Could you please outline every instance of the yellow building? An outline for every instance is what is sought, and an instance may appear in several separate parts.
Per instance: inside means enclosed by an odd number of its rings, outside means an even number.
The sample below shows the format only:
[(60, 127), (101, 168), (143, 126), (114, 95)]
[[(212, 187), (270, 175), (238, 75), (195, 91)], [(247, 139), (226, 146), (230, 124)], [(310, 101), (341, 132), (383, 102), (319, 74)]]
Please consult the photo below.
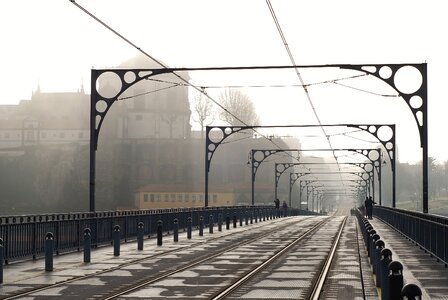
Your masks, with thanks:
[[(204, 207), (204, 185), (165, 184), (149, 184), (138, 189), (135, 194), (135, 205), (137, 209), (170, 208)], [(233, 188), (229, 186), (210, 189), (209, 198), (209, 207), (229, 206), (233, 206), (236, 204), (235, 193)]]

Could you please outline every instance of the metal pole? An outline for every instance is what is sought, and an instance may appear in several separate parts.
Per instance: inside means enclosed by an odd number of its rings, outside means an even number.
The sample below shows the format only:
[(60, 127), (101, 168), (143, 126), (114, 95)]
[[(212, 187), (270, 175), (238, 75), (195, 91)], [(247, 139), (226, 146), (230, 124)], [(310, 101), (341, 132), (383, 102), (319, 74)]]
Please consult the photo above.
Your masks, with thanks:
[(207, 153), (208, 153), (209, 141), (209, 133), (211, 128), (207, 126), (206, 127), (206, 134), (205, 153), (205, 188), (204, 201), (204, 205), (207, 209), (208, 205), (209, 191), (209, 177), (210, 161), (209, 161)]
[(96, 86), (96, 70), (91, 70), (91, 91), (90, 114), (90, 159), (89, 196), (89, 208), (90, 212), (95, 212), (95, 179), (96, 157), (96, 143), (97, 143), (95, 131), (96, 127), (96, 116), (94, 112), (96, 112), (96, 106), (95, 108), (96, 102)]
[(251, 178), (251, 189), (252, 205), (254, 205), (254, 189), (255, 175), (254, 158), (254, 150), (251, 150), (251, 172), (252, 170)]
[(379, 189), (379, 204), (381, 207), (382, 203), (382, 185), (381, 181), (382, 171), (382, 161), (383, 163), (382, 156), (382, 152), (380, 152), (380, 156), (379, 171), (378, 177)]
[[(423, 116), (422, 141), (422, 145), (421, 145), (423, 149), (422, 153), (423, 157), (422, 156), (423, 178), (423, 213), (428, 213), (429, 209), (428, 196), (429, 198), (428, 191), (428, 177), (429, 179), (428, 170), (428, 154), (429, 156), (428, 149), (428, 120), (427, 101), (423, 101), (423, 110), (422, 114)], [(425, 62), (422, 67), (423, 67), (422, 72), (422, 81), (423, 79), (422, 86), (423, 87), (422, 94), (422, 99), (427, 99), (427, 65)]]

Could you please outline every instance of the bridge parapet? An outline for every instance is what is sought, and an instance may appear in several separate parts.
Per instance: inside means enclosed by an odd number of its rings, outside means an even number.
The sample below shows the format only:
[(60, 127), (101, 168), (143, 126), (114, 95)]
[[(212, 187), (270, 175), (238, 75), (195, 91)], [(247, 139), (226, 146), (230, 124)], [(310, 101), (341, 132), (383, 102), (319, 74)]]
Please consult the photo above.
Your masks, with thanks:
[[(191, 218), (192, 226), (195, 227), (199, 226), (199, 220), (202, 215), (206, 227), (210, 219), (218, 220), (220, 215), (222, 219), (228, 215), (239, 219), (243, 216), (264, 217), (275, 214), (275, 206), (236, 206), (230, 207), (191, 208), (115, 211), (37, 215), (0, 216), (0, 237), (4, 242), (4, 259), (5, 263), (15, 260), (34, 259), (45, 254), (45, 234), (51, 231), (54, 235), (54, 253), (82, 251), (84, 247), (84, 230), (89, 227), (91, 234), (91, 247), (99, 247), (111, 244), (114, 226), (120, 226), (120, 240), (134, 240), (137, 236), (139, 223), (143, 223), (143, 229), (146, 236), (155, 235), (157, 231), (157, 223), (160, 219), (164, 225), (164, 231), (174, 232), (174, 220), (177, 219), (179, 229), (187, 228), (188, 219)], [(293, 208), (288, 209), (288, 215), (311, 215), (316, 213)]]
[(447, 239), (448, 235), (448, 217), (399, 209), (379, 206), (375, 206), (374, 211), (374, 215), (389, 225), (426, 251), (448, 266), (448, 243)]

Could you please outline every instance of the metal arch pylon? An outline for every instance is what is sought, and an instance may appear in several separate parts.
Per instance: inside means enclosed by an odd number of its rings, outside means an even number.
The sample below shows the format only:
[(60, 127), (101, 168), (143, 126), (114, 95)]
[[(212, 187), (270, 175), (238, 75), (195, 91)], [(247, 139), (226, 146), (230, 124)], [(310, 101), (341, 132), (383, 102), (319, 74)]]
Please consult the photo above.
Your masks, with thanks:
[[(251, 167), (251, 188), (252, 192), (251, 196), (252, 204), (253, 206), (255, 204), (254, 193), (254, 187), (256, 175), (258, 169), (263, 161), (270, 156), (276, 154), (276, 153), (289, 152), (295, 152), (295, 151), (299, 152), (302, 150), (298, 149), (252, 149), (250, 153)], [(256, 157), (257, 153), (261, 153), (263, 157), (259, 158)], [(275, 197), (277, 196), (276, 194)]]
[[(296, 172), (292, 172), (291, 174), (290, 172), (289, 191), (289, 202), (291, 207), (292, 199), (292, 189), (294, 184), (302, 177), (307, 175), (322, 174), (337, 174), (340, 172), (324, 173), (314, 173)], [(371, 172), (365, 171), (366, 173), (356, 172), (347, 172), (344, 174), (350, 174), (358, 176), (360, 181), (362, 181), (366, 184), (366, 188), (369, 184), (369, 181), (367, 180), (371, 179), (370, 174)], [(302, 187), (299, 187), (299, 202), (301, 202), (301, 199)], [(365, 179), (362, 175), (367, 173), (369, 178)], [(308, 182), (320, 181), (316, 179), (317, 180), (309, 180)]]
[[(428, 159), (429, 155), (428, 148), (428, 115), (427, 74), (427, 63), (422, 63), (420, 64), (375, 64), (351, 65), (349, 64), (335, 65), (343, 69), (347, 69), (356, 70), (374, 76), (391, 86), (405, 101), (412, 113), (418, 127), (420, 140), (420, 144), (422, 149), (422, 168), (423, 190), (423, 203), (422, 207), (423, 213), (428, 213), (429, 206), (428, 199), (428, 183), (429, 179), (428, 170)], [(420, 86), (413, 86), (409, 92), (401, 90), (396, 84), (397, 74), (407, 67), (411, 67), (418, 71), (421, 78), (421, 82)], [(396, 206), (395, 199), (392, 207)]]
[[(299, 151), (350, 151), (358, 153), (362, 155), (367, 158), (372, 166), (372, 170), (375, 169), (379, 172), (378, 166), (380, 165), (381, 161), (381, 149), (361, 149), (347, 148), (342, 149), (304, 149)], [(368, 163), (359, 163), (361, 168), (365, 170), (369, 177), (368, 179), (372, 179), (373, 190), (374, 192), (374, 179), (373, 177), (374, 173), (369, 171), (365, 168)], [(279, 172), (276, 170), (275, 187), (277, 190), (279, 178), (282, 174), (288, 168), (284, 168), (283, 172)], [(373, 151), (378, 152), (378, 156), (375, 160), (370, 157)], [(393, 182), (393, 189), (395, 192), (395, 182)], [(296, 163), (297, 165), (301, 165), (306, 163)], [(396, 172), (392, 169), (393, 174)], [(381, 181), (380, 175), (378, 177)], [(292, 164), (293, 167), (296, 164)]]
[[(216, 150), (223, 142), (226, 139), (233, 134), (246, 130), (252, 130), (260, 128), (290, 128), (313, 127), (343, 127), (341, 126), (356, 128), (369, 133), (375, 137), (382, 145), (386, 151), (391, 162), (391, 167), (393, 175), (393, 186), (395, 186), (395, 139), (395, 124), (331, 124), (329, 125), (285, 125), (255, 126), (206, 126), (205, 160), (205, 188), (204, 203), (205, 207), (208, 207), (208, 195), (209, 185), (208, 187), (209, 178), (208, 174), (210, 170), (211, 161)], [(379, 135), (378, 130), (384, 127), (389, 128), (392, 132), (390, 139), (383, 140)], [(216, 130), (220, 133), (213, 137), (211, 135), (212, 130)], [(394, 190), (393, 203), (393, 207), (395, 207), (395, 192)], [(211, 140), (216, 138), (216, 141)]]
[[(91, 69), (91, 90), (90, 113), (90, 163), (89, 186), (89, 208), (90, 212), (95, 212), (95, 188), (96, 166), (96, 150), (97, 150), (99, 134), (104, 120), (108, 112), (114, 103), (129, 87), (141, 81), (150, 77), (163, 74), (172, 73), (175, 69), (101, 69), (103, 70)], [(117, 86), (112, 90), (111, 88), (104, 90), (103, 88), (103, 95), (98, 91), (97, 87), (100, 88), (98, 80), (103, 74), (107, 74), (108, 80), (112, 80)]]
[[(275, 173), (275, 198), (277, 198), (278, 190), (278, 186), (281, 175), (290, 168), (296, 166), (302, 165), (319, 164), (335, 164), (340, 165), (347, 164), (356, 166), (361, 168), (369, 175), (369, 179), (371, 178), (370, 171), (365, 168), (370, 164), (368, 163), (351, 162), (335, 163), (302, 163), (275, 163), (274, 169)], [(371, 161), (372, 168), (376, 169), (377, 171), (379, 183), (381, 184), (381, 172), (380, 168), (381, 160), (381, 154), (380, 157), (373, 161), (370, 157), (366, 157)], [(279, 166), (281, 166), (283, 170), (279, 170)], [(366, 150), (375, 150), (373, 149), (363, 149)], [(380, 148), (376, 151), (380, 152)], [(380, 198), (380, 204), (381, 202), (381, 196)]]
[[(254, 205), (254, 185), (257, 171), (263, 161), (271, 155), (283, 152), (293, 152), (298, 151), (296, 152), (309, 151), (318, 151), (318, 149), (252, 149), (250, 153), (251, 167), (251, 173), (252, 205)], [(327, 151), (351, 151), (356, 152), (363, 155), (370, 160), (373, 166), (375, 166), (376, 162), (380, 159), (380, 155), (376, 160), (373, 160), (369, 157), (370, 151), (377, 151), (377, 149), (353, 149), (347, 148), (349, 149), (333, 149)], [(277, 186), (278, 182), (276, 176), (275, 189), (275, 200), (277, 197)], [(262, 156), (259, 158), (256, 157), (257, 153), (261, 153)], [(291, 205), (291, 198), (290, 200), (290, 207)], [(370, 180), (370, 173), (369, 178)]]
[[(428, 117), (427, 104), (428, 100), (427, 93), (427, 63), (421, 63), (419, 64), (411, 63), (405, 64), (339, 64), (317, 65), (293, 66), (293, 68), (338, 68), (358, 71), (376, 77), (391, 86), (405, 101), (412, 112), (418, 126), (421, 145), (423, 152), (422, 166), (423, 170), (423, 212), (428, 213)], [(100, 128), (105, 116), (115, 100), (128, 88), (137, 82), (155, 75), (179, 71), (231, 69), (229, 68), (165, 68), (163, 69), (126, 69), (92, 70), (91, 85), (90, 139), (90, 185), (89, 189), (90, 211), (95, 211), (95, 156)], [(422, 83), (410, 92), (402, 91), (396, 84), (395, 80), (397, 76), (402, 69), (409, 67), (416, 69), (420, 74), (422, 78)], [(121, 85), (120, 89), (114, 96), (106, 97), (101, 97), (96, 89), (97, 81), (101, 74), (109, 72), (117, 78)], [(268, 69), (291, 68), (292, 66), (270, 66), (268, 67), (260, 67), (260, 69)], [(106, 105), (105, 109), (100, 109), (96, 107), (100, 101), (104, 101)], [(208, 205), (208, 184), (206, 184), (206, 208)], [(238, 70), (246, 69), (243, 67), (232, 68)], [(209, 163), (206, 163), (206, 174), (208, 171)], [(412, 99), (418, 100), (413, 103)]]

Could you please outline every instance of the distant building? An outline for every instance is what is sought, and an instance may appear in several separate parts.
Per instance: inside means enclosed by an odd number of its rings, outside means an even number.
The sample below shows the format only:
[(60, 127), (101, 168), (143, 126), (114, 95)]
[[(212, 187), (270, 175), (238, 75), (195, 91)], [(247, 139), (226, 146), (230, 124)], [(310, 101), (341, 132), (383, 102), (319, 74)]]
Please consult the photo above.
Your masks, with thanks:
[[(135, 198), (136, 209), (170, 208), (204, 207), (204, 185), (191, 185), (179, 184), (163, 185), (151, 184), (140, 188), (136, 191)], [(215, 190), (209, 196), (209, 207), (230, 206), (236, 205), (234, 189), (230, 186), (222, 186)]]
[[(135, 84), (118, 97), (108, 112), (100, 132), (96, 160), (96, 189), (97, 209), (114, 209), (118, 207), (138, 208), (203, 207), (205, 142), (199, 132), (192, 132), (190, 123), (191, 113), (187, 86), (171, 73), (152, 77)], [(23, 155), (26, 149), (41, 146), (39, 151), (53, 154), (61, 149), (77, 159), (76, 163), (69, 163), (70, 159), (60, 159), (61, 169), (55, 176), (60, 180), (59, 186), (73, 187), (72, 195), (85, 195), (88, 184), (88, 154), (86, 149), (90, 142), (90, 96), (81, 88), (78, 92), (46, 93), (37, 88), (29, 100), (23, 100), (17, 105), (0, 105), (0, 155), (10, 154)], [(268, 140), (247, 132), (243, 139), (236, 136), (228, 137), (225, 143), (215, 152), (210, 170), (210, 206), (251, 205), (251, 178), (248, 156), (251, 149), (270, 149), (275, 146)], [(255, 184), (256, 204), (271, 204), (274, 196), (274, 171), (272, 166), (265, 166), (258, 171)], [(138, 56), (121, 64), (118, 68), (142, 69), (158, 68), (145, 57)], [(27, 179), (32, 186), (41, 190), (55, 182), (38, 176)], [(57, 202), (61, 197), (49, 189), (44, 198)], [(288, 149), (287, 143), (279, 137), (272, 137), (272, 142)], [(106, 78), (98, 84), (100, 88), (114, 88)], [(79, 187), (74, 187), (71, 180), (74, 172), (78, 174)], [(188, 74), (183, 73), (182, 77), (188, 80)], [(29, 160), (31, 167), (35, 161)], [(53, 150), (48, 151), (47, 145)], [(287, 156), (284, 160), (291, 161)]]
[(55, 93), (42, 93), (39, 87), (32, 95), (31, 100), (23, 100), (17, 105), (0, 105), (0, 148), (4, 154), (9, 149), (18, 151), (27, 146), (42, 145), (56, 145), (73, 143), (80, 144), (88, 144), (90, 138), (88, 116), (90, 96), (84, 93), (83, 89), (77, 92)]

